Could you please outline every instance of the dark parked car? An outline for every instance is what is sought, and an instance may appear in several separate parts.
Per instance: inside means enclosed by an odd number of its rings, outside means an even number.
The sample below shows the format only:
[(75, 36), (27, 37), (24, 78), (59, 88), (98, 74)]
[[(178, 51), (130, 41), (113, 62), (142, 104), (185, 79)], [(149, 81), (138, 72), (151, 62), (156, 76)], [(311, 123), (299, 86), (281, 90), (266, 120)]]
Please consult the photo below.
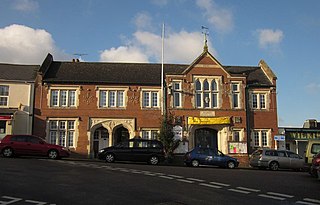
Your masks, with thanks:
[(310, 172), (311, 175), (318, 178), (320, 181), (320, 152), (313, 157), (313, 158), (311, 167)]
[(184, 157), (184, 162), (187, 166), (191, 166), (196, 167), (200, 165), (213, 165), (232, 169), (233, 168), (238, 167), (239, 163), (239, 161), (235, 158), (228, 156), (217, 150), (209, 148), (205, 148), (197, 147), (192, 150), (186, 153)]
[(257, 167), (261, 169), (265, 169), (268, 168), (271, 170), (278, 170), (279, 168), (284, 169), (304, 170), (304, 161), (303, 157), (293, 152), (286, 150), (278, 150), (265, 148), (263, 149), (259, 149), (252, 153), (251, 157), (250, 158), (250, 166), (253, 167)]
[(157, 140), (135, 139), (129, 139), (118, 144), (114, 146), (108, 147), (100, 150), (98, 154), (98, 158), (105, 161), (110, 163), (116, 161), (127, 161), (142, 162), (146, 162), (150, 164), (155, 165), (164, 160), (164, 151), (163, 146), (161, 142)]
[(67, 148), (62, 146), (46, 143), (42, 138), (32, 135), (6, 135), (0, 142), (0, 153), (5, 157), (9, 157), (25, 155), (38, 156), (46, 156), (50, 158), (51, 159), (57, 159), (63, 157), (69, 157), (71, 151)]

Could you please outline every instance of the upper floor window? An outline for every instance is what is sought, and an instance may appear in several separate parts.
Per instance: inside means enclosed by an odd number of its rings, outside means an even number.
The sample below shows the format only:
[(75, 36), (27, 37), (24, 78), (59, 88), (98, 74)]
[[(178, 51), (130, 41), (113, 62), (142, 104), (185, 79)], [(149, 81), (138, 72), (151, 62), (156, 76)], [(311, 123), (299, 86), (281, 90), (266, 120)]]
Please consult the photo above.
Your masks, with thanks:
[(240, 84), (238, 83), (231, 83), (232, 100), (232, 108), (240, 108)]
[(254, 109), (264, 109), (268, 108), (266, 106), (267, 94), (265, 93), (252, 93), (251, 98), (252, 98), (251, 101), (252, 99), (251, 108)]
[(159, 92), (157, 91), (142, 91), (142, 107), (145, 108), (158, 108), (159, 106)]
[(204, 79), (203, 81), (199, 79), (196, 79), (195, 84), (195, 99), (196, 107), (199, 108), (218, 108), (219, 106), (218, 101), (219, 103), (219, 88), (216, 79)]
[(125, 91), (123, 90), (100, 90), (99, 93), (99, 107), (104, 108), (106, 107), (111, 108), (121, 108), (125, 106), (124, 100), (125, 96)]
[(76, 107), (76, 90), (58, 89), (52, 89), (51, 91), (51, 95), (50, 106), (53, 107)]
[(8, 106), (9, 92), (9, 86), (4, 85), (0, 85), (0, 106)]
[(177, 108), (182, 107), (182, 87), (181, 82), (176, 81), (174, 82), (173, 83), (173, 107)]

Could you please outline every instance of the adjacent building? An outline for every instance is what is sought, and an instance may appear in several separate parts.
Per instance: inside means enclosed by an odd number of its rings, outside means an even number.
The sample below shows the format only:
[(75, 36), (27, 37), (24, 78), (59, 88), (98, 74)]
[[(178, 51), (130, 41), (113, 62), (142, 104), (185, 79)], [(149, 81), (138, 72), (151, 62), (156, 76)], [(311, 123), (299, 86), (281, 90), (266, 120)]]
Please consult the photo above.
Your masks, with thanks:
[(302, 127), (279, 127), (279, 132), (284, 138), (285, 149), (290, 150), (297, 153), (302, 156), (303, 156), (307, 145), (309, 140), (319, 140), (320, 142), (320, 124), (317, 120), (313, 119), (309, 119), (304, 122), (304, 123)]
[(34, 85), (36, 76), (40, 66), (34, 65), (27, 65), (5, 64), (0, 64), (0, 141), (6, 134), (32, 134), (33, 121), (34, 89)]
[(157, 138), (163, 113), (169, 113), (174, 116), (176, 125), (175, 129), (176, 135), (182, 142), (177, 152), (184, 152), (198, 146), (206, 146), (216, 148), (225, 153), (235, 156), (246, 162), (249, 154), (258, 147), (275, 147), (274, 135), (278, 134), (276, 88), (276, 76), (262, 59), (257, 66), (224, 66), (210, 53), (206, 44), (202, 53), (190, 64), (163, 64), (165, 88), (164, 92), (161, 85), (162, 65), (150, 63), (108, 63), (80, 62), (76, 61), (68, 62), (55, 61), (49, 53), (38, 71), (35, 87), (34, 128), (32, 133), (44, 137), (48, 142), (69, 147), (75, 152), (90, 157), (95, 157), (99, 149), (103, 147), (113, 145), (123, 140), (137, 136), (150, 139)]

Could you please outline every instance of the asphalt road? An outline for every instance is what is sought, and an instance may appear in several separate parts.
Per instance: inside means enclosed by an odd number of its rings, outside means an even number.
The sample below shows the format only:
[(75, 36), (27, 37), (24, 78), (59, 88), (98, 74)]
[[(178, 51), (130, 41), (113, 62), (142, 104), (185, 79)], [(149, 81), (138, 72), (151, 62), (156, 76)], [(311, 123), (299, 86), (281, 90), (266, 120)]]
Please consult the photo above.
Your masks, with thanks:
[(303, 172), (285, 171), (279, 171), (275, 172), (266, 170), (238, 169), (233, 170), (209, 167), (201, 167), (197, 168), (174, 166), (153, 166), (145, 164), (139, 164), (117, 163), (107, 164), (103, 162), (68, 160), (50, 160), (43, 158), (0, 158), (0, 205), (8, 204), (19, 205), (30, 204), (55, 205), (109, 204), (134, 204), (175, 205), (188, 204), (192, 205), (205, 204), (247, 204), (313, 204), (320, 205), (320, 182)]

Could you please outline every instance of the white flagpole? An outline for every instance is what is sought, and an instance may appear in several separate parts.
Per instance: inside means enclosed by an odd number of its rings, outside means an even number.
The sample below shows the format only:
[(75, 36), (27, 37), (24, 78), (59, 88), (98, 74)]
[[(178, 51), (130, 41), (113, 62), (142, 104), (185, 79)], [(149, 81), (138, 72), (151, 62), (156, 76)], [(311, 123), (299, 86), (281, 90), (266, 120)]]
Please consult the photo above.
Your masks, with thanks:
[(162, 102), (161, 101), (162, 106), (161, 113), (163, 116), (165, 111), (164, 108), (165, 110), (165, 104), (164, 99), (165, 101), (164, 95), (165, 91), (164, 93), (164, 37), (165, 29), (165, 25), (163, 22), (162, 29), (162, 45), (161, 62), (161, 96)]

